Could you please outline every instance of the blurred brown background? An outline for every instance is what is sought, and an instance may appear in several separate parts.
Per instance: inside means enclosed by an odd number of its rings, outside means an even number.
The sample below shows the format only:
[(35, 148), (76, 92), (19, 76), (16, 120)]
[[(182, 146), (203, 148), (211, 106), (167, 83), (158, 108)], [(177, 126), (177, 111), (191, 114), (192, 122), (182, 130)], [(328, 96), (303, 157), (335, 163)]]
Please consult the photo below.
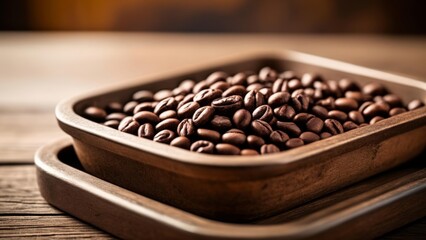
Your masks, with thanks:
[(134, 0), (119, 1), (112, 0), (18, 0), (16, 1), (1, 1), (0, 6), (0, 30), (91, 30), (140, 31), (207, 32), (261, 32), (284, 33), (365, 33), (394, 34), (411, 34), (422, 35), (426, 33), (425, 18), (426, 1), (417, 0), (374, 0), (370, 1), (362, 0), (358, 1), (336, 0), (268, 0), (260, 1), (238, 0), (214, 0), (210, 1), (188, 0), (146, 0), (142, 1)]

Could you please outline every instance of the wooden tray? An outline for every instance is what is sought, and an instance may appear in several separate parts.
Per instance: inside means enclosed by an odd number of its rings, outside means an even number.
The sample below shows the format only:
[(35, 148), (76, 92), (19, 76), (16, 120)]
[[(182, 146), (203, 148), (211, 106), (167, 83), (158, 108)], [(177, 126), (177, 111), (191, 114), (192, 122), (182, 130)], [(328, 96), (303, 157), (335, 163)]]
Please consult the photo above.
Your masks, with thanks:
[(234, 224), (211, 220), (195, 215), (137, 194), (97, 178), (83, 171), (68, 138), (43, 146), (36, 154), (37, 180), (42, 196), (51, 204), (116, 236), (128, 239), (305, 239), (309, 238), (322, 239), (361, 239), (372, 238), (426, 215), (426, 209), (423, 203), (426, 198), (426, 174), (425, 153), (414, 161), (369, 179), (275, 216), (246, 224)]
[(236, 222), (245, 222), (273, 215), (322, 195), (396, 166), (421, 153), (426, 147), (426, 107), (405, 113), (386, 119), (375, 124), (348, 132), (298, 148), (279, 153), (260, 156), (216, 156), (196, 153), (162, 144), (121, 132), (83, 118), (81, 114), (86, 107), (95, 103), (101, 107), (112, 101), (126, 101), (133, 92), (142, 89), (157, 90), (168, 87), (176, 86), (178, 82), (188, 78), (199, 80), (216, 70), (222, 70), (232, 73), (249, 69), (258, 69), (263, 66), (270, 66), (280, 70), (289, 69), (302, 73), (307, 72), (317, 72), (329, 79), (351, 78), (362, 85), (374, 81), (382, 83), (391, 91), (397, 93), (406, 101), (416, 98), (426, 101), (426, 83), (403, 77), (324, 58), (293, 52), (283, 51), (272, 54), (258, 54), (224, 59), (220, 62), (206, 64), (178, 72), (168, 72), (156, 77), (150, 77), (80, 96), (64, 101), (57, 106), (56, 113), (60, 127), (74, 138), (74, 147), (84, 167), (89, 173), (130, 190), (196, 214), (215, 219)]

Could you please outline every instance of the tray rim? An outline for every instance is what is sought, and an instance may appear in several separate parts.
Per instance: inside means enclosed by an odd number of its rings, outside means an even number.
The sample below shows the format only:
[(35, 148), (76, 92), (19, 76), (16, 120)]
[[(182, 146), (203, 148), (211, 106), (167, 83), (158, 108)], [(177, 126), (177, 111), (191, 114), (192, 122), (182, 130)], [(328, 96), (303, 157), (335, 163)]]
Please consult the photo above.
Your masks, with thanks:
[[(201, 237), (251, 239), (263, 238), (267, 239), (311, 237), (363, 215), (375, 211), (413, 194), (426, 191), (426, 176), (416, 182), (403, 185), (367, 200), (349, 207), (341, 211), (330, 211), (332, 214), (324, 214), (324, 209), (290, 223), (284, 223), (261, 225), (228, 223), (207, 219), (154, 200), (112, 184), (61, 162), (57, 156), (61, 150), (72, 145), (70, 138), (66, 137), (47, 144), (38, 149), (35, 155), (35, 162), (38, 180), (41, 174), (46, 174), (63, 181), (72, 186), (77, 187), (117, 206), (134, 211), (140, 216), (183, 232)], [(335, 205), (336, 210), (348, 200), (345, 200)], [(314, 214), (319, 215), (323, 217), (315, 220)], [(49, 198), (43, 195), (43, 197), (49, 202)], [(352, 216), (347, 212), (355, 212)], [(425, 172), (426, 168), (420, 171)], [(383, 201), (384, 196), (388, 197)]]
[(150, 83), (155, 81), (202, 70), (208, 68), (216, 68), (245, 60), (270, 58), (283, 59), (350, 73), (408, 86), (426, 91), (426, 83), (418, 80), (339, 61), (298, 52), (286, 50), (272, 52), (254, 52), (226, 58), (216, 61), (212, 61), (177, 70), (173, 70), (166, 73), (148, 75), (126, 83), (116, 84), (75, 96), (61, 101), (55, 108), (55, 114), (61, 128), (72, 136), (75, 130), (88, 135), (99, 137), (115, 144), (160, 156), (171, 160), (190, 165), (220, 167), (224, 168), (253, 167), (277, 165), (288, 165), (301, 164), (300, 161), (322, 153), (330, 151), (343, 146), (354, 146), (361, 143), (371, 136), (384, 139), (384, 132), (392, 132), (396, 128), (416, 122), (421, 126), (426, 120), (426, 106), (421, 108), (398, 115), (368, 126), (350, 131), (297, 148), (273, 154), (254, 156), (234, 156), (201, 154), (159, 143), (115, 130), (87, 119), (77, 114), (73, 109), (74, 105), (86, 99), (117, 91)]

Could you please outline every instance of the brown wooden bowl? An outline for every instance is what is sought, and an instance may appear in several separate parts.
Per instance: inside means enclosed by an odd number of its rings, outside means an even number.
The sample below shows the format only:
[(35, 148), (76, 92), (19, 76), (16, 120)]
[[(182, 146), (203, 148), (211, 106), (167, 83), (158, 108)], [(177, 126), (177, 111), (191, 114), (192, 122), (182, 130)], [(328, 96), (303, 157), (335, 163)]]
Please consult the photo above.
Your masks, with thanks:
[(75, 97), (61, 102), (56, 109), (56, 114), (60, 127), (74, 138), (74, 146), (85, 170), (98, 177), (146, 196), (208, 218), (239, 222), (249, 221), (270, 216), (395, 166), (408, 160), (422, 152), (426, 145), (426, 107), (404, 113), (381, 121), (376, 124), (357, 129), (294, 149), (279, 153), (259, 156), (219, 156), (196, 153), (158, 143), (115, 130), (84, 118), (80, 115), (86, 107), (95, 104), (102, 107), (112, 101), (126, 102), (133, 92), (141, 89), (156, 90), (175, 87), (179, 82), (188, 78), (201, 80), (215, 70), (222, 70), (230, 73), (269, 66), (282, 70), (287, 69), (299, 72), (316, 72), (328, 79), (350, 78), (362, 85), (374, 81), (382, 83), (392, 92), (400, 95), (405, 102), (415, 98), (426, 101), (426, 83), (412, 79), (337, 61), (295, 52), (283, 51), (278, 53), (251, 54), (223, 60), (219, 63), (197, 66), (191, 69), (170, 72), (115, 86), (104, 90)]

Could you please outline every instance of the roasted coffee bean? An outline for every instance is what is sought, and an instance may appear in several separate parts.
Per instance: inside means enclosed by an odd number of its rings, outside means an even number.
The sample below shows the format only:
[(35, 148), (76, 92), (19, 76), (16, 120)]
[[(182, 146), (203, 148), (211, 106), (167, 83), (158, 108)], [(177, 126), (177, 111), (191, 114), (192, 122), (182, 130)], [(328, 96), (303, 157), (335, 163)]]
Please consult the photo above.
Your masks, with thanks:
[(139, 121), (137, 122), (141, 124), (144, 123), (150, 123), (155, 124), (159, 122), (160, 122), (160, 118), (155, 114), (151, 112), (147, 111), (142, 111), (137, 113), (133, 116), (134, 120)]
[(226, 81), (228, 77), (228, 74), (224, 72), (220, 71), (218, 71), (210, 74), (206, 79), (206, 83), (210, 86), (215, 83), (221, 81)]
[(280, 152), (280, 149), (276, 146), (273, 144), (265, 144), (261, 146), (260, 150), (261, 154), (267, 154)]
[(105, 118), (107, 120), (116, 120), (120, 121), (126, 117), (127, 115), (123, 113), (117, 112), (112, 113), (108, 114)]
[(321, 100), (317, 101), (317, 103), (316, 104), (321, 106), (329, 110), (331, 110), (335, 109), (335, 105), (334, 98), (332, 97), (328, 97), (328, 98)]
[(173, 94), (171, 90), (165, 89), (163, 90), (161, 90), (155, 93), (153, 97), (155, 101), (161, 101), (165, 99), (173, 96)]
[(246, 88), (244, 86), (240, 85), (234, 85), (226, 90), (222, 93), (222, 97), (228, 97), (234, 95), (238, 95), (242, 97), (244, 97), (246, 93)]
[(169, 118), (171, 119), (166, 119), (158, 123), (155, 127), (155, 128), (157, 132), (162, 130), (166, 129), (174, 131), (176, 131), (178, 124), (179, 126), (180, 121), (178, 119), (174, 118)]
[(223, 155), (239, 155), (240, 153), (240, 149), (237, 147), (231, 144), (225, 143), (220, 143), (215, 146), (215, 148), (217, 153)]
[(278, 76), (277, 72), (269, 67), (263, 67), (259, 72), (259, 79), (263, 82), (272, 82), (276, 80)]
[(178, 109), (184, 105), (185, 104), (189, 102), (192, 102), (193, 101), (193, 97), (196, 96), (192, 93), (191, 93), (187, 95), (178, 103), (177, 109)]
[(344, 111), (349, 111), (358, 109), (358, 104), (356, 100), (349, 98), (339, 98), (335, 100), (335, 105), (337, 109)]
[(322, 132), (320, 135), (321, 139), (325, 139), (330, 137), (333, 136), (331, 133), (327, 132)]
[(122, 120), (121, 121), (118, 127), (118, 130), (124, 132), (133, 134), (137, 134), (136, 133), (140, 125), (139, 124), (136, 120), (132, 119), (134, 118), (130, 116), (128, 117), (127, 117)]
[(315, 117), (315, 116), (309, 113), (299, 113), (295, 115), (293, 119), (293, 122), (301, 126), (307, 125), (306, 124), (311, 118)]
[(277, 121), (276, 125), (278, 129), (282, 130), (283, 131), (290, 135), (295, 136), (299, 136), (301, 133), (301, 129), (293, 122), (285, 122)]
[(365, 108), (362, 112), (363, 115), (370, 118), (376, 116), (380, 115), (381, 116), (386, 116), (388, 113), (388, 108), (382, 104), (377, 103), (373, 103)]
[(215, 148), (212, 142), (204, 140), (199, 140), (193, 143), (192, 144), (190, 148), (191, 151), (202, 153), (213, 153)]
[(367, 101), (363, 103), (362, 103), (358, 110), (362, 113), (367, 107), (375, 103), (371, 101)]
[(298, 78), (297, 74), (293, 71), (288, 70), (286, 71), (285, 71), (280, 74), (279, 73), (279, 78), (285, 79), (286, 80), (290, 80), (294, 78)]
[(274, 114), (270, 106), (268, 105), (261, 105), (254, 110), (252, 114), (254, 120), (255, 119), (261, 120), (267, 122), (268, 122), (273, 119)]
[(238, 109), (234, 114), (232, 119), (235, 126), (240, 129), (245, 129), (250, 125), (252, 117), (249, 111), (245, 109)]
[(202, 81), (201, 81), (195, 84), (192, 91), (194, 94), (198, 94), (201, 91), (205, 89), (208, 89), (209, 86), (205, 80), (204, 80)]
[(254, 135), (251, 135), (247, 136), (247, 144), (249, 147), (257, 149), (261, 147), (261, 146), (265, 144), (265, 143), (264, 139), (258, 136)]
[(292, 120), (293, 118), (296, 114), (296, 112), (292, 106), (285, 104), (281, 106), (274, 109), (274, 113), (276, 117), (280, 120)]
[(168, 118), (177, 118), (177, 115), (176, 111), (172, 110), (167, 110), (163, 112), (158, 116), (160, 120), (164, 120)]
[(274, 132), (273, 130), (269, 136), (269, 140), (276, 145), (282, 148), (287, 140), (289, 139), (289, 136), (284, 132), (280, 130), (275, 130)]
[(389, 104), (390, 107), (400, 107), (402, 106), (402, 102), (400, 98), (394, 94), (388, 94), (384, 96), (383, 95), (383, 100), (388, 104)]
[(153, 138), (155, 134), (155, 130), (153, 125), (150, 123), (145, 123), (141, 125), (140, 126), (138, 130), (138, 136), (144, 138), (151, 139)]
[(265, 99), (265, 100), (269, 99), (269, 98), (273, 93), (270, 87), (266, 87), (259, 89), (258, 92), (262, 93)]
[(208, 105), (215, 99), (221, 97), (222, 93), (222, 91), (218, 89), (206, 89), (202, 90), (194, 96), (193, 100), (198, 103), (202, 106)]
[(274, 82), (272, 86), (272, 92), (275, 93), (282, 92), (286, 92), (290, 91), (290, 89), (288, 85), (288, 80), (287, 80), (280, 78), (275, 81)]
[(417, 99), (415, 99), (408, 103), (407, 107), (409, 111), (417, 109), (425, 105), (424, 104), (424, 103)]
[(338, 85), (338, 82), (333, 80), (329, 80), (327, 83), (330, 92), (334, 97), (339, 98), (342, 96), (342, 93)]
[(211, 121), (210, 122), (210, 126), (214, 129), (222, 132), (227, 130), (231, 128), (232, 126), (232, 124), (229, 118), (225, 116), (218, 115), (214, 115)]
[(405, 112), (408, 111), (404, 108), (400, 107), (394, 107), (396, 108), (392, 108), (389, 113), (390, 116), (394, 116)]
[(285, 104), (289, 103), (290, 98), (290, 94), (287, 92), (278, 92), (271, 95), (268, 100), (268, 104), (272, 107), (276, 107), (281, 106)]
[(285, 145), (286, 145), (286, 147), (290, 149), (299, 147), (304, 145), (304, 141), (302, 139), (298, 138), (292, 138), (288, 140)]
[(336, 110), (331, 110), (330, 112), (329, 110), (328, 117), (331, 118), (335, 119), (337, 120), (341, 122), (342, 122), (346, 121), (348, 117), (346, 113), (342, 111)]
[(304, 89), (303, 90), (303, 94), (307, 96), (311, 99), (313, 100), (315, 92), (316, 91), (312, 88), (306, 88)]
[(199, 128), (198, 130), (197, 128), (197, 134), (199, 138), (199, 139), (206, 140), (210, 141), (215, 143), (220, 141), (221, 137), (220, 133), (216, 131), (208, 129)]
[(237, 95), (233, 95), (228, 97), (223, 97), (212, 101), (211, 105), (215, 110), (217, 113), (226, 115), (227, 114), (232, 114), (243, 106), (243, 99), (241, 96)]
[(251, 128), (253, 132), (254, 133), (259, 136), (264, 137), (265, 137), (269, 136), (272, 131), (272, 127), (266, 122), (261, 120), (254, 120), (251, 124)]
[(247, 85), (250, 85), (255, 83), (259, 83), (260, 81), (259, 77), (257, 76), (259, 75), (252, 74), (254, 75), (249, 75), (247, 78)]
[(345, 98), (348, 98), (353, 99), (359, 103), (363, 102), (364, 101), (369, 99), (369, 97), (368, 97), (361, 92), (359, 91), (348, 91), (346, 92), (345, 93)]
[(201, 107), (200, 106), (197, 102), (189, 102), (178, 108), (177, 112), (177, 116), (182, 119), (185, 118), (192, 118), (192, 117), (196, 110), (197, 110)]
[(306, 123), (306, 129), (309, 131), (311, 131), (318, 134), (322, 131), (324, 124), (323, 120), (320, 120), (322, 119), (315, 117), (311, 117)]
[(178, 102), (172, 97), (168, 97), (159, 102), (154, 109), (154, 113), (158, 115), (159, 114), (167, 110), (175, 110), (177, 106)]
[(153, 141), (161, 143), (168, 144), (176, 137), (176, 134), (172, 131), (167, 129), (159, 131), (155, 136), (154, 135)]
[(231, 129), (222, 135), (222, 142), (232, 144), (238, 146), (239, 146), (243, 145), (246, 141), (246, 136), (244, 132), (238, 129)]
[(357, 111), (350, 111), (348, 115), (350, 120), (358, 124), (364, 123), (365, 121), (363, 115), (362, 116), (361, 112)]
[(247, 93), (244, 97), (244, 100), (243, 100), (245, 108), (250, 111), (252, 111), (257, 107), (265, 104), (266, 102), (264, 95), (256, 90), (252, 90), (248, 92)]
[(106, 110), (108, 113), (121, 112), (122, 112), (123, 108), (123, 105), (121, 103), (117, 102), (111, 102), (106, 106)]
[(328, 116), (328, 112), (326, 108), (318, 105), (317, 105), (312, 108), (312, 113), (318, 117), (322, 119), (326, 119)]
[(358, 128), (358, 125), (355, 123), (351, 121), (346, 121), (345, 123), (344, 121), (343, 127), (345, 131), (348, 131)]
[[(133, 107), (133, 111), (132, 109), (131, 112), (133, 114), (135, 114), (142, 111), (153, 111), (154, 108), (153, 103), (154, 102), (143, 102), (139, 104)], [(125, 110), (127, 105), (127, 103), (124, 108)], [(131, 114), (130, 113), (126, 113), (129, 114)], [(130, 111), (130, 109), (128, 110)], [(125, 112), (127, 112), (126, 110)]]
[(195, 82), (194, 80), (188, 79), (183, 81), (179, 84), (178, 88), (183, 89), (186, 93), (186, 94), (191, 92), (196, 83)]
[(339, 134), (344, 132), (344, 131), (343, 127), (340, 122), (334, 119), (326, 119), (324, 122), (324, 126), (325, 130), (329, 132), (334, 135)]
[(374, 124), (384, 119), (384, 118), (380, 116), (376, 116), (374, 117), (370, 120), (369, 124)]
[[(136, 107), (139, 103), (136, 101), (131, 101), (127, 103), (126, 103), (123, 108), (123, 112), (129, 115), (134, 113), (135, 106)], [(145, 105), (149, 105), (152, 109), (152, 104), (148, 103), (145, 103)]]
[(293, 90), (299, 89), (303, 87), (301, 81), (298, 79), (292, 79), (288, 81), (288, 89), (289, 87), (290, 91), (295, 91)]
[(232, 77), (227, 79), (228, 83), (233, 86), (236, 85), (246, 85), (247, 83), (247, 74), (245, 72), (241, 72), (239, 73), (238, 73)]
[(303, 87), (307, 88), (308, 87), (313, 87), (314, 82), (318, 81), (321, 82), (322, 80), (320, 76), (315, 74), (310, 73), (306, 73), (302, 75), (301, 82), (303, 86)]
[(106, 111), (101, 108), (92, 106), (87, 108), (84, 111), (84, 115), (88, 118), (94, 121), (100, 122), (101, 121), (105, 120), (105, 119), (107, 115)]
[(382, 85), (378, 83), (369, 83), (362, 88), (362, 92), (367, 95), (373, 96), (380, 95), (384, 95), (386, 92), (386, 90), (383, 85)]
[(118, 128), (120, 121), (118, 120), (107, 120), (109, 121), (105, 121), (103, 124), (103, 125), (116, 129)]
[(135, 92), (132, 97), (132, 99), (136, 101), (141, 102), (153, 101), (154, 97), (154, 95), (151, 91), (145, 90), (141, 90), (136, 92)]
[(170, 142), (171, 147), (172, 146), (179, 147), (179, 148), (186, 149), (190, 149), (191, 143), (191, 142), (187, 137), (181, 136), (179, 136), (175, 138)]
[(227, 90), (230, 86), (230, 84), (224, 81), (218, 81), (220, 82), (216, 82), (209, 87), (212, 89), (217, 89), (223, 91)]
[(248, 85), (246, 89), (248, 92), (254, 90), (258, 91), (259, 90), (264, 87), (263, 86), (261, 83), (254, 83), (249, 85)]
[(304, 132), (300, 135), (300, 139), (302, 139), (305, 144), (311, 143), (316, 141), (320, 140), (320, 136), (317, 134), (316, 133), (307, 131), (308, 132)]
[(178, 95), (173, 98), (178, 102), (178, 103), (184, 99), (184, 95)]
[(293, 108), (298, 112), (303, 111), (306, 112), (309, 106), (309, 100), (305, 95), (301, 94), (297, 94), (295, 97), (291, 98)]
[(250, 156), (259, 155), (259, 154), (256, 150), (252, 149), (243, 149), (240, 151), (240, 155), (246, 156)]
[(177, 127), (177, 131), (178, 135), (182, 136), (189, 137), (195, 134), (196, 132), (196, 130), (193, 122), (192, 119), (190, 119), (186, 118), (181, 121)]
[(339, 79), (338, 85), (341, 90), (341, 91), (345, 92), (350, 91), (357, 91), (359, 90), (359, 86), (353, 81), (349, 79), (345, 78), (340, 80)]
[(204, 106), (195, 111), (195, 112), (193, 115), (192, 119), (196, 127), (202, 126), (208, 123), (213, 118), (214, 114), (215, 111), (213, 107), (209, 106)]
[(298, 89), (294, 90), (291, 94), (291, 98), (296, 98), (298, 94), (304, 95), (304, 89)]

